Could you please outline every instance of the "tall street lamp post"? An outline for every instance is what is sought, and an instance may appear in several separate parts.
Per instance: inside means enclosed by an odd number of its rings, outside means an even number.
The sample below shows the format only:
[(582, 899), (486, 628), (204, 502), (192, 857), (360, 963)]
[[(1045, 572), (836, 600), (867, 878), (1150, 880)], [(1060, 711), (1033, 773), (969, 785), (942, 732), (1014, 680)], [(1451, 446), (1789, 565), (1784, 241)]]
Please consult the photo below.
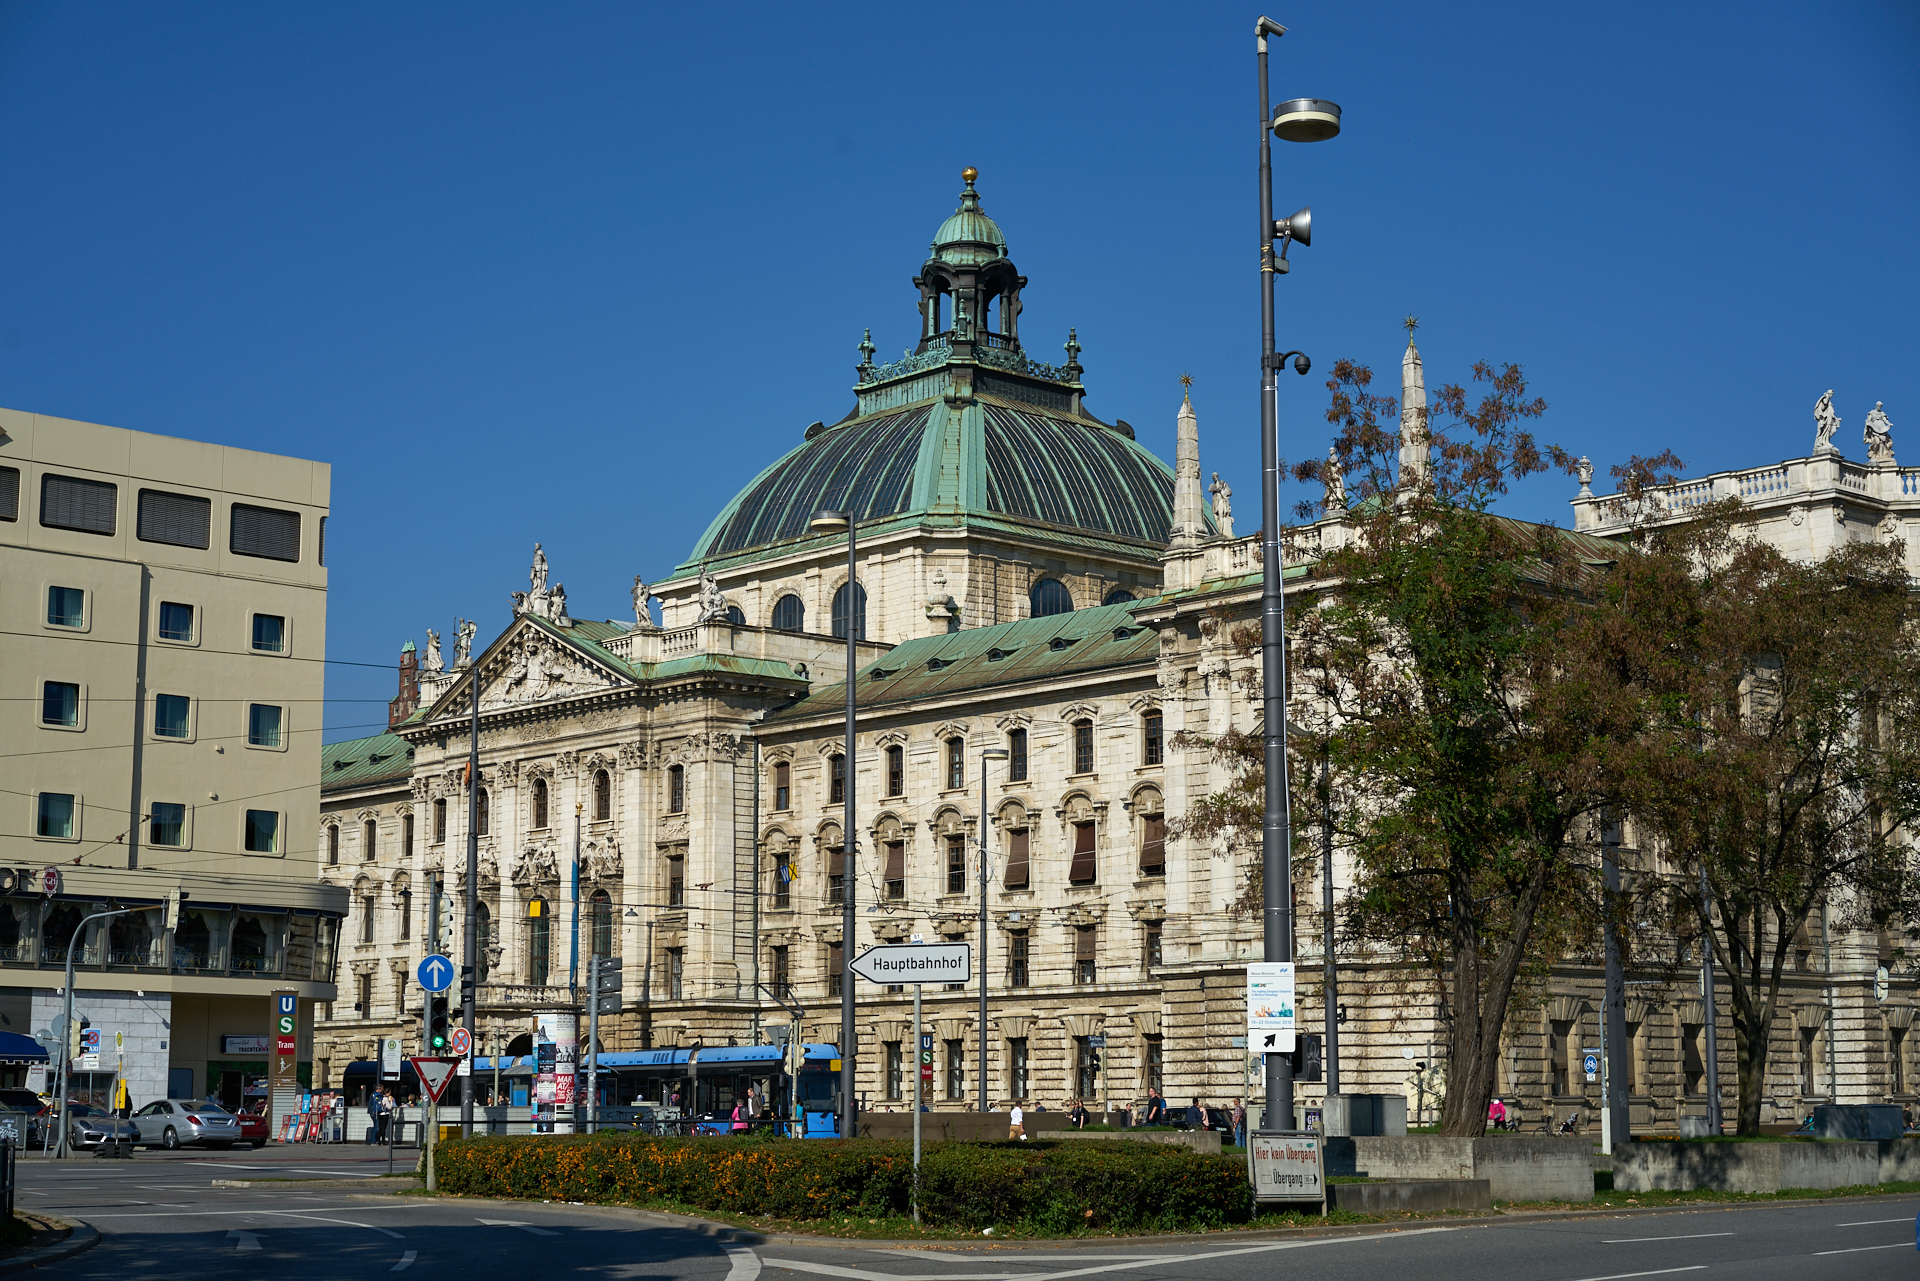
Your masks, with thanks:
[(845, 716), (843, 762), (843, 807), (842, 862), (843, 926), (841, 988), (840, 1077), (841, 1091), (838, 1132), (843, 1139), (855, 1136), (855, 1064), (856, 1042), (854, 984), (845, 967), (855, 943), (856, 921), (855, 913), (857, 850), (855, 835), (855, 743), (857, 642), (862, 626), (861, 594), (856, 575), (856, 529), (851, 508), (844, 510), (816, 510), (809, 523), (813, 532), (837, 532), (843, 528), (847, 536), (846, 608), (843, 616), (846, 644), (845, 667)]
[(979, 944), (978, 1073), (979, 1110), (983, 1115), (988, 1109), (987, 1053), (988, 1049), (988, 1008), (987, 991), (989, 854), (986, 836), (989, 829), (989, 806), (987, 768), (988, 760), (1009, 760), (1009, 750), (1002, 748), (983, 748), (980, 771), (982, 803), (979, 826), (980, 840), (980, 863), (979, 884), (980, 906)]
[[(1267, 963), (1293, 960), (1290, 864), (1290, 822), (1286, 756), (1286, 713), (1285, 622), (1280, 541), (1279, 462), (1277, 443), (1277, 373), (1288, 356), (1294, 357), (1294, 369), (1304, 377), (1311, 364), (1301, 352), (1275, 355), (1274, 278), (1290, 270), (1285, 256), (1291, 241), (1310, 245), (1310, 211), (1304, 209), (1285, 221), (1274, 221), (1271, 179), (1271, 136), (1298, 142), (1323, 141), (1340, 132), (1340, 109), (1333, 103), (1317, 99), (1294, 99), (1269, 110), (1268, 36), (1284, 36), (1286, 29), (1262, 15), (1256, 26), (1260, 113), (1259, 195), (1262, 344), (1262, 668), (1264, 715), (1263, 958)], [(1294, 1129), (1293, 1070), (1289, 1054), (1271, 1052), (1263, 1057), (1267, 1129)]]

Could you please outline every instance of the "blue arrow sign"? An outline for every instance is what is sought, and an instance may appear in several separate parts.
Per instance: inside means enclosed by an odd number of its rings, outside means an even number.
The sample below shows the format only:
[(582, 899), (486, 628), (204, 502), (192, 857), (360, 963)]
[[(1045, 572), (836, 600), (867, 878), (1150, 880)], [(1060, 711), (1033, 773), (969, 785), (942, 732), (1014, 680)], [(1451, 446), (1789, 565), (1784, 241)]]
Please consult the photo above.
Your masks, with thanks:
[(418, 966), (417, 975), (420, 986), (426, 991), (435, 993), (447, 990), (451, 986), (456, 970), (449, 957), (436, 954), (427, 956)]

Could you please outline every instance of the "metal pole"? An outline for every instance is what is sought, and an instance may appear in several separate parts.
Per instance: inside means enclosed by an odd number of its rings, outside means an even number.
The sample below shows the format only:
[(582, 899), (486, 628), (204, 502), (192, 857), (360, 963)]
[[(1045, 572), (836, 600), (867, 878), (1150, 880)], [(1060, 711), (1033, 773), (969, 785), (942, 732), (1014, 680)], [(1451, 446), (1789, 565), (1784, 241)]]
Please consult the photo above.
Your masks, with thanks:
[[(1262, 602), (1261, 609), (1265, 809), (1262, 840), (1263, 904), (1263, 959), (1269, 963), (1293, 960), (1290, 848), (1291, 839), (1286, 752), (1286, 711), (1285, 622), (1281, 559), (1275, 351), (1274, 279), (1276, 272), (1273, 238), (1267, 36), (1284, 34), (1284, 29), (1263, 17), (1256, 23), (1260, 106), (1259, 201), (1261, 261), (1262, 383), (1261, 399), (1262, 501)], [(1289, 1054), (1267, 1054), (1265, 1061), (1265, 1116), (1267, 1129), (1294, 1129), (1294, 1078)]]
[(1340, 1094), (1337, 969), (1332, 859), (1333, 851), (1332, 803), (1329, 753), (1323, 750), (1321, 787), (1323, 810), (1322, 871), (1323, 906), (1324, 996), (1324, 1034), (1325, 1092), (1329, 1100)]
[(977, 1065), (979, 1110), (983, 1117), (988, 1109), (988, 894), (989, 868), (986, 838), (989, 823), (988, 804), (987, 758), (983, 749), (980, 766), (982, 806), (979, 825), (981, 858), (979, 882), (980, 912), (979, 930), (978, 1061)]
[(1605, 967), (1602, 1018), (1602, 1151), (1609, 1154), (1630, 1140), (1630, 1116), (1624, 1090), (1626, 1045), (1624, 1011), (1624, 982), (1618, 933), (1614, 916), (1621, 880), (1615, 855), (1616, 829), (1610, 824), (1602, 830), (1608, 835), (1603, 845), (1603, 870)]
[(856, 933), (857, 846), (855, 830), (855, 800), (856, 784), (855, 751), (857, 634), (861, 617), (860, 592), (856, 577), (855, 514), (850, 506), (846, 513), (848, 530), (845, 701), (845, 729), (843, 779), (843, 860), (842, 864), (843, 920), (840, 1052), (841, 1056), (839, 1137), (846, 1139), (856, 1134), (856, 1046), (854, 982), (844, 966), (851, 959)]
[(917, 982), (914, 986), (913, 1077), (914, 1083), (913, 1106), (913, 1218), (916, 1225), (921, 1222), (919, 1201), (918, 1197), (922, 1142), (921, 1116), (922, 1100), (922, 985)]
[(1715, 984), (1711, 942), (1705, 931), (1711, 931), (1712, 903), (1706, 869), (1702, 861), (1699, 874), (1703, 920), (1701, 985), (1703, 996), (1703, 1004), (1707, 1083), (1708, 1128), (1715, 1134), (1723, 1133), (1723, 1117), (1721, 1104), (1717, 1050), (1717, 1015), (1715, 1005)]
[(753, 748), (752, 849), (753, 863), (751, 887), (752, 991), (754, 1004), (753, 1021), (753, 1043), (762, 1044), (761, 1002), (760, 903), (762, 888), (760, 879), (763, 869), (760, 833), (761, 744), (756, 737)]
[[(481, 662), (473, 659), (468, 669), (471, 711), (469, 769), (470, 774), (466, 882), (464, 898), (464, 950), (462, 982), (462, 1020), (471, 1037), (477, 1033), (476, 1003), (479, 945), (476, 935), (477, 925), (479, 853), (477, 824), (478, 820)], [(474, 1098), (473, 1079), (470, 1074), (461, 1081), (461, 1124), (463, 1137), (473, 1133)]]
[(67, 1092), (69, 1075), (69, 1062), (75, 1039), (73, 998), (74, 970), (74, 953), (88, 922), (131, 913), (140, 909), (122, 909), (85, 916), (77, 925), (67, 951), (65, 974), (65, 1016), (60, 1066), (57, 1078), (58, 1087), (55, 1102), (58, 1116), (59, 1132), (56, 1156), (63, 1158), (68, 1154)]
[(569, 973), (569, 989), (577, 1001), (579, 943), (579, 881), (581, 825), (582, 804), (576, 801), (576, 818), (571, 871), (571, 927)]
[(596, 951), (590, 956), (588, 969), (589, 985), (589, 1042), (588, 1047), (587, 1134), (595, 1133), (597, 1118), (597, 1053), (599, 1005), (599, 980), (601, 957)]

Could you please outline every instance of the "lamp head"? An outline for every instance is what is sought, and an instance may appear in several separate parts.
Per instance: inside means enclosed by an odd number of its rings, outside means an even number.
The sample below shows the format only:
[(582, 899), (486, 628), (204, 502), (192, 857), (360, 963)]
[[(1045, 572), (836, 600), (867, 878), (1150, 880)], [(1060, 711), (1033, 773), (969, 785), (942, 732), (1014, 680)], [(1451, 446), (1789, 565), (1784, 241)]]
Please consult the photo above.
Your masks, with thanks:
[(1337, 136), (1341, 127), (1341, 111), (1338, 105), (1326, 100), (1311, 98), (1300, 98), (1281, 103), (1276, 109), (1271, 126), (1276, 137), (1289, 142), (1320, 142)]
[(1305, 376), (1311, 369), (1310, 359), (1303, 353), (1295, 355), (1293, 366), (1298, 375)]
[(1003, 748), (987, 748), (982, 750), (981, 754), (982, 760), (1004, 760), (1009, 759), (1010, 754), (1008, 750)]
[(812, 532), (823, 533), (838, 532), (846, 530), (849, 524), (849, 516), (847, 512), (833, 509), (821, 509), (813, 513), (809, 521), (809, 528)]
[(1294, 215), (1285, 219), (1276, 220), (1274, 227), (1274, 238), (1290, 238), (1306, 247), (1311, 245), (1311, 208), (1303, 208)]

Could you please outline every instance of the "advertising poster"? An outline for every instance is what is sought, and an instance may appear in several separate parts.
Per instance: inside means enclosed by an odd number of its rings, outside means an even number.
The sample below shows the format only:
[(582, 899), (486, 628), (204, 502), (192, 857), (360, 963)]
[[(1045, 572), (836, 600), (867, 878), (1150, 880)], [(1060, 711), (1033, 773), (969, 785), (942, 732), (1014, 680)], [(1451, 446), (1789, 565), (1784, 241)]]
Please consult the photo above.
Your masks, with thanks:
[(1247, 966), (1247, 1009), (1248, 1049), (1255, 1054), (1290, 1053), (1296, 1048), (1295, 994), (1295, 965), (1290, 962), (1254, 962)]
[(552, 1104), (554, 1111), (554, 1133), (573, 1133), (571, 1116), (575, 1098), (577, 1062), (577, 1015), (571, 1011), (549, 1011), (537, 1012), (535, 1040), (537, 1045), (543, 1042), (551, 1043), (554, 1055)]

